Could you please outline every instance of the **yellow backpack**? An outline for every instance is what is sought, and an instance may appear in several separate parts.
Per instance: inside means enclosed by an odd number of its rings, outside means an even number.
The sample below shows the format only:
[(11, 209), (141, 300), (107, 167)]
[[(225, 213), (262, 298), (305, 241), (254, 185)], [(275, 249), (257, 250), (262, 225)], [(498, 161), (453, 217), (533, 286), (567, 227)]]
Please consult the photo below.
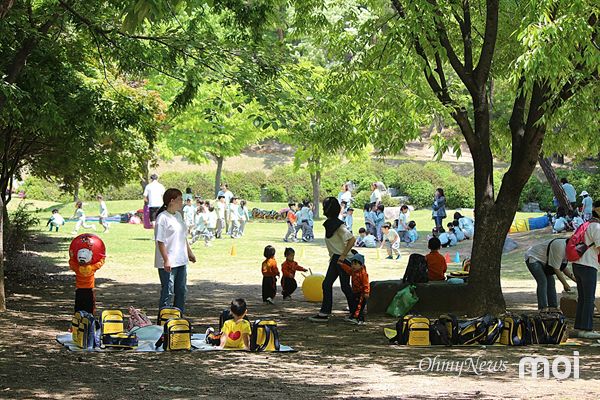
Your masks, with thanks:
[(279, 336), (276, 322), (271, 320), (256, 320), (252, 326), (250, 341), (250, 350), (255, 352), (272, 351), (279, 351), (280, 347)]
[(96, 332), (96, 321), (93, 315), (84, 311), (76, 311), (73, 317), (71, 329), (73, 342), (80, 348), (87, 349), (92, 349), (95, 347), (99, 347), (99, 341)]
[(420, 346), (428, 346), (431, 344), (430, 339), (430, 322), (428, 318), (417, 315), (406, 315), (397, 322), (396, 326), (397, 336), (389, 340), (392, 342), (396, 342), (401, 345)]
[(116, 334), (124, 332), (124, 324), (123, 313), (119, 310), (104, 310), (101, 315), (101, 325), (102, 335)]
[(170, 319), (175, 318), (182, 318), (182, 313), (180, 309), (176, 307), (164, 307), (160, 308), (158, 317), (157, 321), (157, 325), (162, 326)]
[(185, 350), (191, 350), (191, 345), (192, 327), (189, 321), (183, 318), (170, 318), (164, 325), (164, 332), (160, 339), (156, 342), (155, 346), (157, 349), (162, 345), (164, 351)]

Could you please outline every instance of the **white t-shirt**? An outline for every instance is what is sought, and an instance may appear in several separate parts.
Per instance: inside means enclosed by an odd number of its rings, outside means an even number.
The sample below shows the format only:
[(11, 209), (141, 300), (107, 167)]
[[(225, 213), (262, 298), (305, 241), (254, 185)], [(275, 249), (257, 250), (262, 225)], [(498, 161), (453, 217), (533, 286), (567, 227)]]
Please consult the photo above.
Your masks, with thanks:
[(189, 226), (193, 225), (194, 221), (194, 217), (196, 213), (196, 207), (193, 205), (185, 205), (182, 210), (184, 215), (185, 223)]
[(398, 218), (398, 226), (397, 230), (400, 231), (405, 231), (409, 228), (407, 227), (408, 223), (407, 218), (408, 218), (407, 214), (400, 212)]
[(209, 229), (215, 229), (216, 227), (217, 219), (217, 215), (214, 211), (208, 213), (207, 225)]
[(56, 213), (57, 214), (52, 214), (51, 218), (50, 218), (52, 223), (53, 223), (56, 225), (64, 225), (65, 221), (63, 217), (60, 214)]
[(391, 243), (393, 243), (398, 240), (399, 240), (399, 236), (397, 232), (393, 229), (389, 229), (389, 231), (388, 233), (383, 235), (383, 239), (384, 241), (387, 240)]
[(165, 192), (164, 186), (155, 180), (150, 183), (146, 185), (145, 190), (144, 188), (143, 196), (148, 198), (148, 207), (152, 207), (154, 208), (163, 206), (163, 196)]
[(382, 196), (380, 190), (376, 188), (371, 194), (370, 197), (370, 203), (377, 203), (381, 202)]
[[(164, 211), (158, 215), (155, 225), (155, 241), (164, 243), (166, 247), (169, 260), (171, 267), (177, 267), (187, 265), (188, 261), (187, 246), (186, 242), (187, 230), (186, 226), (180, 213), (171, 214), (170, 212)], [(164, 261), (158, 249), (158, 243), (156, 243), (155, 258), (155, 268), (164, 268)]]
[(327, 247), (330, 257), (336, 254), (341, 255), (345, 248), (348, 241), (353, 238), (353, 234), (350, 232), (346, 226), (342, 224), (334, 233), (331, 238), (325, 238), (326, 247)]
[(100, 209), (100, 214), (99, 216), (103, 218), (107, 218), (108, 216), (108, 212), (107, 207), (105, 201), (100, 201), (99, 205)]
[(587, 250), (580, 259), (574, 262), (578, 264), (588, 266), (597, 269), (599, 268), (598, 255), (600, 251), (600, 223), (590, 223), (587, 228), (584, 237), (585, 243), (589, 246), (594, 245)]
[[(554, 268), (559, 269), (564, 261), (566, 263), (566, 257), (565, 253), (566, 245), (566, 239), (557, 239), (555, 240), (551, 239), (529, 247), (525, 254), (525, 260), (529, 260), (529, 262), (538, 261), (543, 264), (547, 264)], [(547, 258), (548, 247), (550, 244), (550, 250)]]
[(344, 201), (347, 203), (345, 204), (350, 204), (352, 199), (352, 193), (349, 191), (343, 191), (345, 192), (340, 192), (338, 195), (338, 200), (340, 203)]
[(78, 220), (83, 221), (85, 221), (85, 213), (83, 209), (81, 208), (77, 208), (75, 212), (75, 216)]
[(225, 211), (227, 207), (227, 205), (226, 204), (219, 201), (216, 205), (216, 209), (218, 217), (218, 218), (223, 219), (225, 218)]
[(233, 221), (237, 221), (240, 219), (239, 206), (239, 205), (234, 203), (230, 203), (229, 206), (229, 212), (230, 220)]

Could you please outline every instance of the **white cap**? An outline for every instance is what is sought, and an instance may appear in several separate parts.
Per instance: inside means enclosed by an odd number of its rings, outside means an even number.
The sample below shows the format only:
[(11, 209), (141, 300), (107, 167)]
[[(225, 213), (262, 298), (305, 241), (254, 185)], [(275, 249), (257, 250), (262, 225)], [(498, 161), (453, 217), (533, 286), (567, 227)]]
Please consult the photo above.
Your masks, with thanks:
[(590, 194), (588, 192), (584, 190), (584, 191), (581, 192), (580, 196), (586, 196)]

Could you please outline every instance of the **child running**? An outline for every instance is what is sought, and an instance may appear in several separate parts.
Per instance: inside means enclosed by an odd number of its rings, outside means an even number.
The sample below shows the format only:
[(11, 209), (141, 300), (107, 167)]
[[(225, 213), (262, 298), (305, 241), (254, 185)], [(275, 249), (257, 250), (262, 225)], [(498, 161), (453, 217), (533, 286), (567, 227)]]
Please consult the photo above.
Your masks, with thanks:
[(262, 284), (262, 298), (264, 303), (273, 304), (276, 293), (276, 284), (277, 278), (280, 274), (280, 273), (277, 267), (277, 263), (274, 257), (276, 252), (274, 247), (267, 245), (264, 250), (264, 255), (265, 259), (262, 264), (262, 273), (263, 277)]
[(295, 213), (296, 209), (296, 204), (291, 202), (288, 205), (289, 209), (286, 217), (288, 230), (283, 240), (284, 242), (288, 242), (288, 237), (290, 241), (297, 242), (296, 235), (296, 226), (297, 218)]
[(250, 350), (250, 339), (251, 329), (250, 322), (244, 318), (247, 313), (247, 305), (244, 299), (239, 298), (232, 301), (230, 307), (230, 311), (233, 318), (224, 322), (221, 329), (220, 348), (227, 349), (241, 349)]
[(369, 278), (366, 270), (364, 256), (358, 253), (354, 253), (354, 255), (345, 262), (338, 262), (341, 267), (351, 276), (353, 297), (351, 299), (349, 307), (350, 311), (350, 315), (345, 319), (349, 322), (360, 325), (365, 324), (365, 310), (370, 293), (370, 287)]
[(295, 279), (295, 271), (307, 272), (308, 270), (298, 265), (298, 263), (294, 261), (295, 251), (293, 248), (285, 248), (284, 253), (286, 260), (282, 263), (281, 267), (282, 277), (281, 282), (283, 299), (285, 300), (290, 299), (292, 294), (297, 288), (297, 283)]
[(76, 235), (81, 227), (87, 229), (91, 229), (95, 231), (97, 230), (94, 224), (90, 225), (86, 224), (86, 217), (85, 212), (83, 209), (83, 202), (77, 200), (76, 204), (76, 208), (73, 217), (77, 219), (76, 225), (74, 230), (72, 234)]

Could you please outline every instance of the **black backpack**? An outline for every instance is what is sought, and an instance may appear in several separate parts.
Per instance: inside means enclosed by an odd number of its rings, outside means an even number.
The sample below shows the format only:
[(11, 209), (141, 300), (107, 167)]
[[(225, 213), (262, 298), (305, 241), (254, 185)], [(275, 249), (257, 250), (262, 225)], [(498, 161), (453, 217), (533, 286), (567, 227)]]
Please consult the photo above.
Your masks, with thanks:
[(428, 271), (427, 264), (425, 256), (420, 254), (414, 253), (409, 256), (407, 267), (403, 279), (403, 283), (423, 283), (428, 282)]
[(567, 340), (568, 336), (568, 329), (565, 317), (562, 313), (548, 312), (544, 312), (536, 315), (530, 316), (527, 326), (528, 330), (527, 340), (527, 344), (559, 344)]

